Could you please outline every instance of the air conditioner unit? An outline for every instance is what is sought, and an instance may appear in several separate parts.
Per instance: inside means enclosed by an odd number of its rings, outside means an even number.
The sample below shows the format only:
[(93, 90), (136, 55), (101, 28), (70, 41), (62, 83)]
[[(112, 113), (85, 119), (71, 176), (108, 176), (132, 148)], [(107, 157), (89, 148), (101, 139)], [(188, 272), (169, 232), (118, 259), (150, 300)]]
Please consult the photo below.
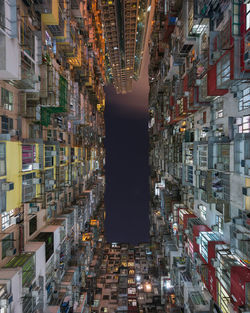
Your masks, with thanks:
[(195, 170), (195, 174), (198, 175), (202, 174), (201, 173), (201, 171), (199, 170)]
[(53, 157), (57, 155), (56, 151), (51, 151), (51, 157)]
[(242, 194), (246, 196), (250, 196), (250, 187), (242, 187)]
[(218, 128), (217, 124), (215, 124), (211, 126), (211, 130), (215, 131), (219, 129)]
[(38, 298), (39, 296), (39, 291), (37, 290), (32, 290), (32, 297)]
[(239, 240), (243, 240), (243, 233), (239, 233), (241, 232), (238, 233), (238, 232), (235, 234), (235, 238)]
[(16, 254), (16, 248), (9, 248), (8, 250), (7, 248), (6, 255), (7, 256), (12, 256)]
[(4, 182), (6, 183), (2, 183), (2, 191), (9, 191), (14, 190), (14, 183), (10, 182)]
[(196, 79), (195, 84), (195, 86), (201, 86), (202, 81), (200, 80), (202, 79)]
[(7, 308), (8, 306), (8, 299), (0, 299), (0, 307), (3, 308)]
[(220, 56), (220, 52), (218, 51), (213, 52), (211, 55), (211, 57), (214, 61), (214, 59), (218, 59)]
[(25, 295), (30, 294), (30, 288), (26, 287), (23, 287), (22, 289), (22, 293)]
[(55, 184), (55, 180), (49, 180), (48, 183), (50, 185), (54, 185)]
[(41, 178), (33, 178), (32, 181), (33, 184), (41, 184)]
[(224, 169), (224, 163), (220, 162), (218, 163), (216, 163), (215, 166), (216, 169), (219, 170), (223, 171)]
[(197, 121), (197, 124), (201, 125), (204, 124), (204, 120), (202, 119), (201, 119)]
[(196, 242), (199, 246), (201, 243), (201, 238), (200, 237), (196, 237)]
[(185, 97), (188, 97), (190, 93), (189, 91), (185, 91), (184, 94)]
[(218, 225), (212, 225), (211, 228), (213, 231), (218, 232), (219, 230), (219, 229)]
[(33, 163), (32, 166), (33, 170), (39, 170), (40, 168), (40, 164), (38, 163)]
[(39, 206), (35, 206), (37, 207), (32, 207), (29, 209), (33, 212), (39, 212)]
[(241, 160), (241, 167), (243, 167), (250, 168), (250, 159), (244, 159), (246, 160)]
[(10, 224), (13, 225), (17, 223), (18, 222), (18, 218), (20, 217), (14, 217), (16, 216), (10, 218)]
[(212, 258), (211, 261), (211, 265), (215, 268), (219, 267), (219, 260), (215, 258)]
[(12, 129), (9, 131), (9, 133), (11, 137), (16, 136), (19, 134), (18, 130)]
[(185, 234), (189, 235), (188, 234), (190, 233), (189, 229), (185, 229)]
[(214, 192), (214, 197), (217, 199), (223, 200), (224, 199), (224, 195), (223, 192)]

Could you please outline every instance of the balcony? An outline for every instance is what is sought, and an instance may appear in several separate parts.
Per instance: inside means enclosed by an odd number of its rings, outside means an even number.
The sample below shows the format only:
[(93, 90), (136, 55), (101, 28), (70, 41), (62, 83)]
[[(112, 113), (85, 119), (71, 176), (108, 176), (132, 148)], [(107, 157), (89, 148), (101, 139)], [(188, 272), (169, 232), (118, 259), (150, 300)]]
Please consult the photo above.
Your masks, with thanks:
[(200, 312), (205, 313), (209, 313), (210, 311), (210, 299), (203, 294), (199, 291), (191, 291), (189, 294), (188, 301), (188, 305), (191, 313), (196, 313)]
[(33, 281), (35, 277), (35, 263), (34, 254), (32, 253), (26, 253), (15, 257), (10, 260), (4, 267), (5, 268), (14, 268), (21, 267), (22, 269), (22, 285), (23, 289), (25, 288), (29, 288), (32, 284)]
[(7, 1), (2, 1), (0, 5), (0, 19), (1, 23), (0, 30), (0, 56), (1, 54), (0, 63), (0, 80), (6, 80), (11, 79), (16, 80), (20, 79), (20, 72), (19, 68), (20, 56), (20, 52), (17, 35), (17, 17), (16, 15), (17, 9), (15, 0)]

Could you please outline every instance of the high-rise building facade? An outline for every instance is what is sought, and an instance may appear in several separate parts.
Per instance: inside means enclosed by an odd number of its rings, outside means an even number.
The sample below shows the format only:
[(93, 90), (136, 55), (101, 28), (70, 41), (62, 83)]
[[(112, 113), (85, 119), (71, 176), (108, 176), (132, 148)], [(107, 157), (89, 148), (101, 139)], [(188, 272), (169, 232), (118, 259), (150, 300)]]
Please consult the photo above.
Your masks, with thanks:
[(138, 79), (145, 45), (145, 36), (149, 19), (150, 1), (146, 0), (102, 0), (101, 4), (106, 44), (106, 55), (108, 66), (107, 76), (114, 86), (117, 93), (126, 93), (132, 91), (132, 83), (133, 79)]
[(249, 187), (250, 107), (250, 78), (249, 57), (250, 1), (167, 1), (157, 0), (150, 50), (151, 58), (149, 67), (150, 85), (150, 116), (149, 127), (150, 137), (151, 189), (152, 193), (151, 210), (151, 229), (153, 253), (162, 272), (168, 283), (164, 289), (167, 312), (250, 312), (250, 268)]
[(89, 268), (97, 243), (102, 239), (104, 213), (103, 208), (104, 178), (103, 171), (104, 149), (103, 145), (104, 129), (103, 113), (105, 102), (103, 87), (105, 81), (104, 60), (105, 43), (101, 25), (101, 17), (98, 1), (67, 1), (61, 0), (43, 1), (1, 0), (0, 5), (0, 172), (0, 309), (3, 313), (39, 312), (68, 312), (70, 308), (74, 308), (75, 312), (87, 312), (87, 294), (84, 289)]

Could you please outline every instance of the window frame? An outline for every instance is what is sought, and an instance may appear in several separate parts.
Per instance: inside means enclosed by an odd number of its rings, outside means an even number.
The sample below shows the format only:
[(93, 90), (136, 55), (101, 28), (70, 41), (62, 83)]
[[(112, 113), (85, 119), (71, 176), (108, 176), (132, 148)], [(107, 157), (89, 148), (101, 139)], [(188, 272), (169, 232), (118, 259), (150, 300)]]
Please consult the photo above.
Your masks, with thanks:
[(198, 209), (200, 213), (200, 217), (204, 220), (206, 221), (207, 212), (207, 208), (206, 206), (202, 204), (198, 204)]
[[(28, 202), (32, 200), (32, 199), (36, 197), (36, 186), (32, 181), (35, 177), (36, 179), (36, 175), (33, 171), (33, 173), (26, 174), (22, 176), (22, 202)], [(27, 191), (30, 189), (30, 192)]]
[[(0, 177), (2, 176), (6, 176), (6, 144), (1, 142), (0, 143)], [(1, 152), (1, 147), (3, 147), (2, 151)]]
[[(247, 87), (243, 89), (242, 93), (242, 97), (239, 99), (238, 104), (238, 110), (241, 111), (245, 110), (246, 109), (250, 108), (250, 86), (247, 86)], [(250, 16), (249, 17), (250, 19)]]
[(3, 212), (2, 212), (1, 216), (1, 220), (2, 230), (3, 231), (10, 227), (11, 226), (15, 224), (13, 223), (11, 223), (11, 217), (15, 216), (14, 215), (14, 208), (13, 210), (6, 212), (7, 211)]
[[(31, 171), (33, 168), (32, 164), (35, 163), (36, 159), (36, 146), (31, 144), (32, 145), (28, 145), (24, 144), (26, 145), (22, 145), (22, 171)], [(29, 151), (24, 151), (24, 148), (31, 147), (31, 150)], [(31, 156), (25, 157), (24, 158), (24, 153), (28, 154), (32, 154)], [(24, 160), (31, 160), (26, 163), (24, 163)]]
[(6, 116), (7, 115), (2, 115), (1, 118), (1, 133), (4, 134), (9, 134), (9, 132), (12, 128), (13, 130), (13, 119)]
[(2, 239), (2, 260), (7, 256), (6, 253), (8, 249), (13, 249), (14, 247), (14, 233), (12, 232)]
[(247, 32), (250, 28), (250, 4), (246, 4), (246, 30)]
[[(14, 107), (14, 93), (11, 91), (3, 87), (1, 87), (1, 105), (4, 109), (9, 111), (13, 111)], [(7, 99), (8, 97), (8, 101), (6, 101)]]
[(216, 82), (217, 88), (225, 88), (230, 80), (230, 73), (231, 69), (230, 54), (228, 53), (226, 53), (218, 62), (216, 66)]
[(245, 115), (247, 116), (244, 116), (240, 118), (238, 118), (238, 120), (241, 119), (241, 123), (237, 123), (238, 127), (238, 132), (241, 133), (250, 133), (250, 115)]

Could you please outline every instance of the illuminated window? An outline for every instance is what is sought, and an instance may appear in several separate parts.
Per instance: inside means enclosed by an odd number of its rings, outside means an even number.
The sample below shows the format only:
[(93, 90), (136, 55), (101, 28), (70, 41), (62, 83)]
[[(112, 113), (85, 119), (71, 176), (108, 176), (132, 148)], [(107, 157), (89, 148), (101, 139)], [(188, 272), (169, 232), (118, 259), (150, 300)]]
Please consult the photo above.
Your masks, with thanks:
[(32, 163), (34, 163), (36, 158), (36, 156), (35, 145), (22, 145), (22, 169), (23, 171), (27, 171), (32, 170)]
[[(250, 88), (248, 85), (242, 92), (242, 96), (239, 100), (239, 111), (246, 109), (250, 107)], [(250, 16), (249, 14), (249, 18), (250, 20)]]
[(128, 284), (134, 284), (135, 282), (135, 280), (131, 278), (129, 279), (128, 280)]
[(199, 204), (201, 205), (198, 205), (198, 209), (200, 212), (201, 219), (202, 217), (205, 221), (206, 219), (207, 208), (203, 205)]
[(134, 274), (134, 270), (129, 270), (129, 275), (133, 275)]
[(134, 267), (134, 262), (128, 262), (128, 266), (130, 267)]
[(217, 63), (217, 69), (216, 67), (217, 75), (217, 88), (224, 87), (226, 83), (230, 80), (230, 55), (228, 52), (227, 54), (223, 56), (221, 60)]
[(216, 223), (218, 226), (218, 232), (222, 234), (223, 234), (223, 216), (221, 215), (217, 215), (216, 218)]
[(15, 223), (11, 220), (11, 217), (15, 216), (14, 215), (14, 210), (10, 210), (12, 211), (2, 213), (1, 217), (2, 223), (2, 231), (3, 231)]
[(246, 116), (242, 117), (244, 118), (238, 118), (236, 119), (236, 123), (238, 126), (238, 132), (241, 133), (249, 133), (250, 131), (250, 115)]

